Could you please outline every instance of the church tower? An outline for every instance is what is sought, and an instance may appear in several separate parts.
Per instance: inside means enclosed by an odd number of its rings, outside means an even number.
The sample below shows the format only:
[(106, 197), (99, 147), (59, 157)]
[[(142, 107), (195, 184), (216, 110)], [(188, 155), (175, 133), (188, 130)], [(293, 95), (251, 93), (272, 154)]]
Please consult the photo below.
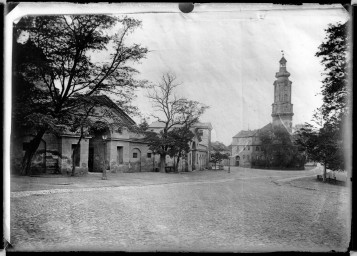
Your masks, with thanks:
[(293, 108), (293, 104), (291, 104), (291, 88), (292, 82), (287, 78), (291, 75), (286, 69), (286, 60), (283, 53), (281, 60), (279, 61), (280, 65), (279, 73), (278, 71), (275, 76), (277, 79), (274, 83), (274, 102), (272, 105), (272, 109), (273, 127), (280, 126), (284, 127), (290, 134), (292, 131), (292, 124)]

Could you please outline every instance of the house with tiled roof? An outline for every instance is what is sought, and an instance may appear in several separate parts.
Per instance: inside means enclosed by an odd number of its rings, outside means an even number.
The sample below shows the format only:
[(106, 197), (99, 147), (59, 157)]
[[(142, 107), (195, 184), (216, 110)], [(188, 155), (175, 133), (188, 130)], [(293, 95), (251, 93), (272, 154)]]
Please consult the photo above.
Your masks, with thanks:
[(251, 167), (251, 163), (253, 159), (260, 159), (264, 157), (264, 153), (261, 146), (262, 144), (259, 138), (259, 134), (268, 130), (272, 130), (272, 122), (259, 129), (253, 130), (243, 130), (238, 133), (233, 137), (232, 144), (232, 157), (231, 164), (236, 166)]
[(272, 131), (274, 127), (282, 127), (291, 134), (292, 130), (293, 103), (291, 104), (291, 89), (292, 82), (287, 78), (291, 75), (286, 69), (287, 60), (283, 56), (279, 62), (280, 66), (279, 70), (274, 77), (278, 78), (274, 82), (274, 101), (272, 105), (272, 122), (259, 129), (251, 130), (242, 130), (232, 137), (232, 150), (231, 165), (247, 167), (251, 167), (253, 159), (254, 160), (264, 159), (264, 154), (262, 148), (262, 143), (259, 138), (259, 135), (263, 132)]
[[(114, 172), (130, 172), (153, 171), (154, 161), (152, 154), (144, 140), (144, 136), (138, 133), (133, 129), (136, 125), (135, 121), (107, 96), (103, 95), (97, 95), (90, 98), (91, 102), (95, 105), (93, 114), (91, 118), (93, 122), (102, 122), (103, 129), (95, 129), (91, 131), (90, 135), (82, 138), (78, 147), (76, 147), (80, 135), (68, 130), (60, 134), (56, 134), (46, 133), (43, 137), (39, 147), (35, 155), (33, 165), (31, 169), (33, 173), (70, 173), (74, 164), (76, 168), (76, 174), (82, 175), (88, 172), (102, 172), (104, 168), (109, 171)], [(14, 138), (12, 145), (12, 155), (13, 169), (18, 169), (15, 165), (20, 165), (26, 145), (34, 136), (29, 129)], [(74, 158), (72, 161), (72, 154), (74, 151)]]

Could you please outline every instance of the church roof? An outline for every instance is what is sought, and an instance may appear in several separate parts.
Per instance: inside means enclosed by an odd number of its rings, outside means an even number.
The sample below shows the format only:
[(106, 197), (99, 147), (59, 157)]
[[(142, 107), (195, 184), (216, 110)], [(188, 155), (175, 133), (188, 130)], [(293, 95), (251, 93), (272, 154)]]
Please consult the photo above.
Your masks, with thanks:
[(268, 124), (259, 129), (251, 130), (242, 130), (233, 137), (234, 138), (244, 138), (249, 137), (258, 136), (260, 132), (264, 132), (267, 131), (272, 130), (272, 125), (273, 124), (269, 123)]
[(242, 130), (234, 136), (234, 138), (237, 137), (243, 138), (244, 137), (250, 137), (255, 135), (255, 133), (259, 130)]
[(268, 123), (268, 124), (259, 129), (259, 132), (263, 132), (267, 131), (272, 130), (272, 123)]

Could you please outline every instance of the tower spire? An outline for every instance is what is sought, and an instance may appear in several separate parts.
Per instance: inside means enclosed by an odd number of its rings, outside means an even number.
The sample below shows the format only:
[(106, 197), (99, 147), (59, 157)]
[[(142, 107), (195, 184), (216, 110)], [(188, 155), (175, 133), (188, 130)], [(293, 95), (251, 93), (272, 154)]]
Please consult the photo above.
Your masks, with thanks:
[(291, 104), (291, 86), (292, 82), (289, 79), (290, 74), (286, 68), (286, 60), (284, 57), (284, 51), (281, 49), (282, 57), (279, 62), (280, 65), (279, 72), (277, 72), (275, 76), (277, 79), (274, 83), (274, 103), (272, 104), (272, 108), (273, 126), (282, 126), (286, 128), (290, 133), (292, 130), (292, 124), (293, 108), (293, 104)]
[(279, 72), (276, 73), (276, 78), (284, 76), (282, 77), (289, 77), (290, 75), (291, 74), (287, 71), (286, 66), (287, 61), (284, 56), (284, 51), (282, 50), (281, 49), (282, 57), (279, 62), (280, 66), (279, 68)]

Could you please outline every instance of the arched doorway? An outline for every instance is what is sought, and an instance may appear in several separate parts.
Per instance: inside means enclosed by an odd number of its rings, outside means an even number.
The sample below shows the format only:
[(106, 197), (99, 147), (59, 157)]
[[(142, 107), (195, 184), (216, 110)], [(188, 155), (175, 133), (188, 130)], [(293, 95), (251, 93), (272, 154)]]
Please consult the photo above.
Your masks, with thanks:
[(238, 156), (236, 156), (235, 161), (235, 166), (239, 166), (240, 157)]
[(137, 148), (133, 148), (131, 154), (131, 158), (130, 163), (131, 161), (131, 167), (134, 172), (141, 172), (141, 151)]

